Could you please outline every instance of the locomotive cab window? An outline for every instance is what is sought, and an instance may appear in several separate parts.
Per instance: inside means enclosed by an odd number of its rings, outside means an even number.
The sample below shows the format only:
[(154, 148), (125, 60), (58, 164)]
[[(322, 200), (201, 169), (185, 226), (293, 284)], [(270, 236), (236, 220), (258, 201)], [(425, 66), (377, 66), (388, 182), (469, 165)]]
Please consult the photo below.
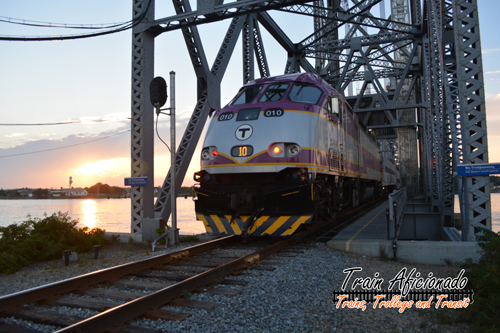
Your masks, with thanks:
[(262, 95), (259, 100), (259, 102), (275, 102), (281, 100), (284, 96), (289, 85), (289, 84), (278, 83), (276, 84), (272, 84), (268, 86)]
[(290, 101), (300, 103), (312, 104), (314, 105), (318, 103), (323, 93), (322, 90), (315, 86), (309, 84), (299, 83), (294, 83), (290, 91), (288, 98)]
[(253, 101), (262, 88), (262, 86), (251, 86), (244, 89), (238, 93), (231, 105), (240, 105), (249, 103)]

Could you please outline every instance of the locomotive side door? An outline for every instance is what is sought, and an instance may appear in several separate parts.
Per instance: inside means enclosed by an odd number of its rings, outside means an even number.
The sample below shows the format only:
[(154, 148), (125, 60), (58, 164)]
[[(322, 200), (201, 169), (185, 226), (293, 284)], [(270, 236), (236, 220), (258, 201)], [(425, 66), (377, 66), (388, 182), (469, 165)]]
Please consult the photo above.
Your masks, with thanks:
[(329, 97), (327, 102), (325, 108), (328, 114), (328, 117), (331, 122), (329, 126), (329, 170), (334, 171), (341, 173), (342, 172), (341, 155), (340, 151), (342, 146), (343, 142), (340, 141), (341, 135), (341, 124), (339, 120), (338, 103), (338, 98)]
[(331, 100), (333, 113), (338, 119), (338, 136), (339, 158), (340, 162), (339, 164), (340, 174), (342, 175), (347, 172), (346, 167), (346, 160), (347, 156), (346, 155), (347, 151), (346, 142), (346, 138), (344, 112), (344, 108), (342, 102), (337, 98), (332, 98)]

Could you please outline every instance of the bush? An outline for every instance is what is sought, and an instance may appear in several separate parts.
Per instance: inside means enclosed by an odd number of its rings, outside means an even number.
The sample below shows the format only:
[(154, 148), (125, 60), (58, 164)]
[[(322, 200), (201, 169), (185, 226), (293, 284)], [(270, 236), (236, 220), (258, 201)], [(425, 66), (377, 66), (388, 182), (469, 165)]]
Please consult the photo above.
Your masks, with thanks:
[(183, 242), (199, 242), (199, 240), (198, 236), (194, 235), (186, 235), (188, 236), (184, 236), (180, 237), (180, 241)]
[(490, 231), (486, 230), (483, 235), (478, 237), (478, 245), (482, 248), (483, 253), (478, 263), (473, 263), (470, 259), (461, 265), (466, 269), (466, 275), (468, 279), (467, 289), (473, 289), (474, 293), (474, 303), (468, 307), (464, 313), (464, 319), (473, 324), (479, 332), (498, 332), (500, 327), (500, 317), (498, 314), (500, 310), (500, 235)]
[(28, 220), (18, 225), (14, 224), (4, 227), (0, 227), (0, 232), (2, 236), (0, 239), (0, 273), (10, 274), (31, 263), (61, 258), (61, 254), (63, 250), (69, 250), (80, 253), (93, 251), (93, 245), (101, 245), (106, 242), (105, 231), (101, 229), (95, 228), (90, 229), (87, 227), (77, 228), (78, 220), (71, 220), (67, 213), (58, 212), (42, 219), (37, 218), (31, 219), (28, 215)]

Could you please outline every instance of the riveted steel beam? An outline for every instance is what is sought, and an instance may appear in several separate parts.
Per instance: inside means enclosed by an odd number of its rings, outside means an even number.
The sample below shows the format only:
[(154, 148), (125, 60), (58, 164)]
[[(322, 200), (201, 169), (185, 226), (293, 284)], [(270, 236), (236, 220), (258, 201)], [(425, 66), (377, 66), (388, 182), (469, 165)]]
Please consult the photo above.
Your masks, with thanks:
[(131, 177), (148, 177), (148, 186), (131, 186), (131, 233), (140, 233), (142, 220), (146, 217), (153, 218), (154, 191), (154, 160), (153, 155), (154, 135), (154, 112), (149, 97), (149, 84), (154, 76), (153, 68), (154, 50), (154, 37), (147, 29), (150, 23), (154, 18), (154, 0), (134, 0), (133, 9), (133, 18), (139, 17), (146, 11), (146, 18), (143, 22), (132, 29), (132, 83), (131, 138)]
[[(486, 122), (485, 97), (480, 36), (477, 0), (457, 0), (444, 2), (452, 9), (456, 53), (458, 88), (460, 113), (460, 132), (456, 131), (454, 135), (461, 136), (463, 152), (463, 163), (469, 164), (488, 163), (488, 148)], [(476, 236), (484, 229), (491, 230), (491, 216), (489, 176), (474, 176), (465, 178), (460, 184), (460, 203), (463, 225), (463, 240), (475, 240)]]

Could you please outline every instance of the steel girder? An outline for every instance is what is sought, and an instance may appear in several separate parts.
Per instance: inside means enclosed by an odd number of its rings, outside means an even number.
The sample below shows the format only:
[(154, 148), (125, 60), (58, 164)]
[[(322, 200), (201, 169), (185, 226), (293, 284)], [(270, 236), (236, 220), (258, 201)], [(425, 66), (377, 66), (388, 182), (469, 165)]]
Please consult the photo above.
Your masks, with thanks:
[(150, 22), (149, 28), (157, 34), (178, 29), (219, 21), (239, 16), (266, 11), (308, 2), (313, 0), (272, 0), (268, 1), (256, 0), (242, 0), (225, 4), (210, 6), (214, 9), (210, 12), (196, 10), (198, 11), (190, 11), (179, 13), (177, 15), (155, 20), (154, 22)]
[(488, 162), (484, 94), (480, 40), (476, 1), (446, 0), (428, 0), (426, 4), (428, 29), (429, 51), (426, 55), (427, 68), (430, 85), (430, 114), (433, 137), (430, 149), (435, 166), (430, 170), (432, 177), (427, 180), (432, 183), (431, 194), (433, 201), (443, 216), (445, 226), (454, 226), (454, 185), (458, 185), (462, 219), (462, 240), (474, 240), (476, 235), (484, 228), (491, 230), (491, 219), (489, 195), (489, 177), (467, 177), (454, 179), (454, 171), (457, 165), (462, 163), (471, 164)]
[(134, 27), (132, 31), (132, 89), (131, 132), (131, 173), (132, 177), (148, 176), (148, 186), (131, 186), (131, 233), (140, 233), (142, 220), (145, 217), (153, 218), (154, 190), (154, 161), (153, 157), (154, 137), (154, 129), (153, 125), (154, 113), (149, 96), (149, 86), (154, 74), (153, 68), (154, 54), (154, 36), (146, 29), (154, 18), (154, 0), (134, 0), (133, 9), (133, 18), (138, 17), (147, 11), (146, 19), (140, 24)]
[[(243, 16), (238, 16), (233, 18), (210, 72), (205, 71), (205, 75), (200, 75), (199, 80), (199, 97), (198, 102), (189, 122), (183, 137), (178, 147), (176, 159), (178, 187), (180, 187), (187, 171), (190, 162), (199, 140), (201, 133), (210, 113), (214, 110), (220, 108), (220, 84), (239, 35), (243, 27), (247, 17)], [(155, 217), (167, 221), (171, 212), (170, 207), (170, 170), (169, 170), (159, 194), (158, 198), (155, 204)], [(197, 31), (196, 27), (182, 28), (190, 53), (198, 53), (194, 59), (203, 59), (202, 63), (206, 63), (205, 56), (198, 52), (203, 50), (199, 36), (195, 38)], [(188, 1), (181, 1), (184, 8), (188, 6)], [(195, 40), (195, 44), (190, 42)]]
[(254, 54), (258, 66), (259, 72), (261, 77), (265, 77), (270, 76), (269, 68), (259, 27), (255, 14), (251, 14), (246, 18), (242, 32), (243, 62), (243, 82), (244, 84), (254, 79), (254, 75), (255, 71), (254, 66)]
[(248, 82), (254, 80), (254, 52), (253, 54), (254, 46), (254, 39), (253, 37), (254, 19), (247, 15), (242, 32), (243, 69), (243, 84)]
[(426, 69), (430, 72), (428, 76), (430, 89), (429, 97), (430, 99), (430, 106), (429, 110), (431, 123), (431, 152), (432, 164), (431, 162), (432, 174), (432, 204), (435, 210), (441, 212), (443, 209), (443, 201), (444, 149), (443, 144), (444, 122), (443, 115), (445, 111), (443, 103), (444, 99), (443, 72), (441, 53), (440, 33), (441, 29), (441, 13), (439, 9), (433, 11), (433, 5), (432, 0), (427, 7), (428, 11), (428, 27), (429, 51), (425, 53), (428, 57), (427, 62), (430, 66)]
[[(460, 114), (460, 130), (452, 133), (461, 139), (460, 147), (464, 152), (458, 156), (459, 161), (467, 164), (488, 163), (488, 152), (486, 122), (485, 99), (478, 12), (476, 0), (455, 0), (450, 3), (453, 11), (453, 18), (456, 60)], [(484, 176), (465, 177), (460, 186), (460, 200), (462, 219), (464, 225), (462, 235), (464, 240), (474, 240), (476, 236), (483, 228), (491, 230), (491, 215), (489, 177)]]
[[(399, 147), (400, 174), (403, 174), (402, 181), (402, 186), (406, 187), (409, 196), (415, 196), (420, 193), (419, 183), (417, 137), (417, 126), (399, 126), (397, 132)], [(398, 105), (415, 104), (416, 93), (414, 92), (416, 75), (409, 79), (408, 74), (409, 69), (407, 65), (401, 79), (395, 79), (396, 87), (394, 100)], [(391, 3), (391, 15), (392, 19), (398, 22), (410, 24), (410, 5), (408, 0), (393, 0)], [(416, 42), (412, 45), (405, 45), (400, 41), (393, 42), (400, 47), (394, 53), (394, 60), (397, 62), (411, 63), (411, 59), (418, 57), (418, 50), (420, 47)], [(404, 125), (416, 123), (416, 108), (409, 108), (405, 109), (397, 109), (399, 124)], [(413, 22), (418, 25), (421, 22)]]

